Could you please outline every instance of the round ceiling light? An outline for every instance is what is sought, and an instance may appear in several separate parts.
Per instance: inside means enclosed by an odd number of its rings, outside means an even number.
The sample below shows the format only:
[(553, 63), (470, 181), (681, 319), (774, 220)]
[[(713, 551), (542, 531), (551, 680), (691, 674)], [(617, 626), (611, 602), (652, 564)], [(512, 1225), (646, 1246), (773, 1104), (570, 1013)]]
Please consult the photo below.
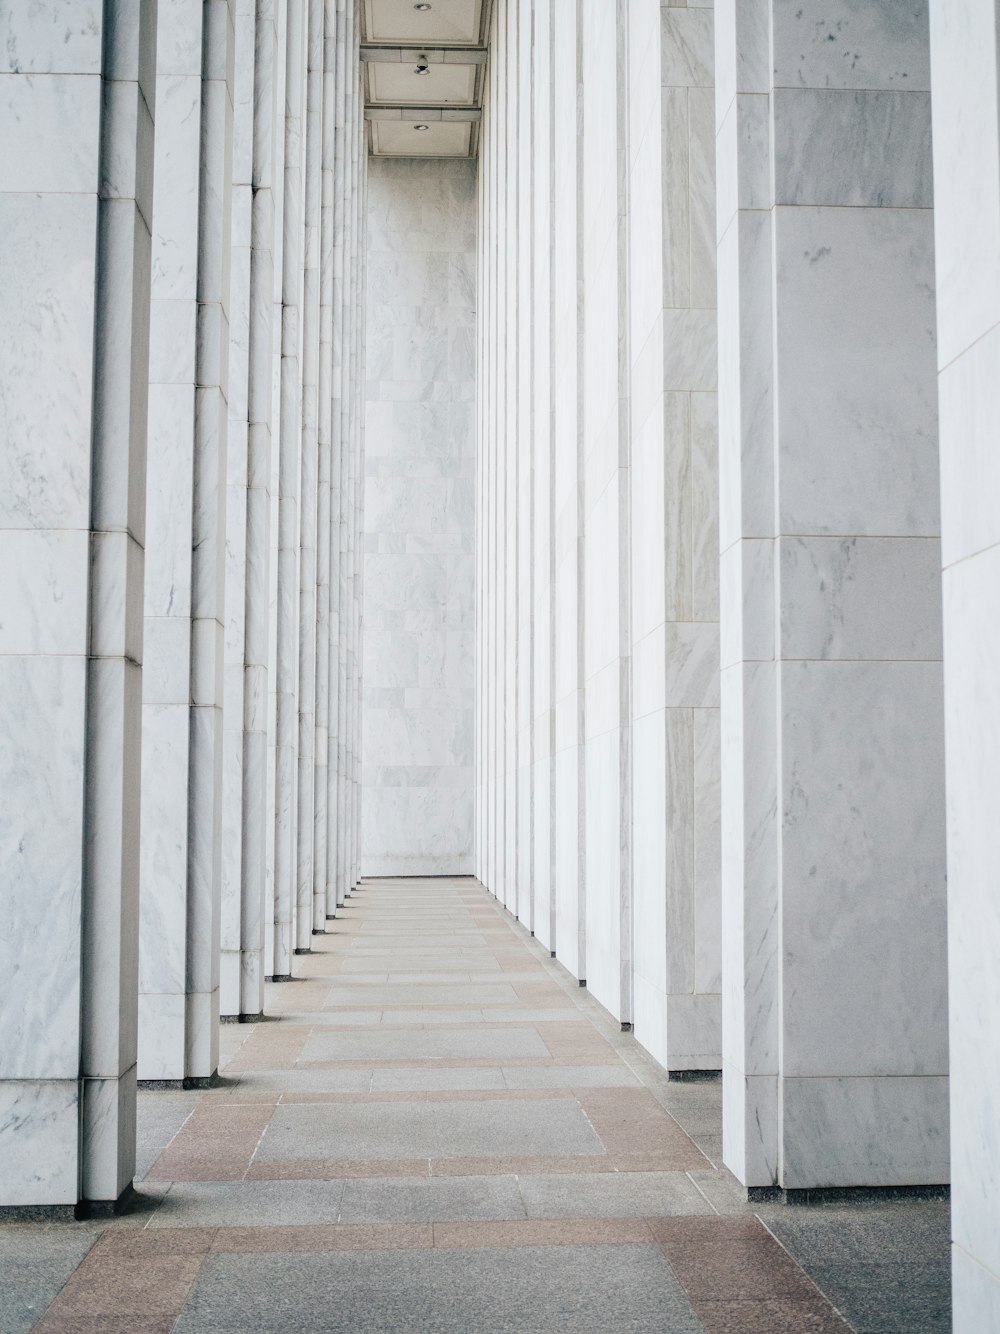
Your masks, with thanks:
[(420, 123), (413, 126), (415, 131), (427, 131), (429, 128), (428, 124)]
[(414, 73), (419, 76), (427, 76), (429, 73), (429, 65), (425, 64), (417, 64), (414, 69)]
[(419, 3), (415, 3), (413, 7), (416, 11), (423, 12), (431, 10), (432, 6), (430, 3), (423, 2)]

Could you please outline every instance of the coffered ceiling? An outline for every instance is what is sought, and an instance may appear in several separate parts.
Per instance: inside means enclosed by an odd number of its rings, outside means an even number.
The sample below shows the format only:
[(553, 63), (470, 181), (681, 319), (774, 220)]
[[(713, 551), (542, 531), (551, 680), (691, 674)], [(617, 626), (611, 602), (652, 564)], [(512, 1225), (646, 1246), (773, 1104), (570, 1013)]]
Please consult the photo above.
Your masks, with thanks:
[(474, 156), (477, 150), (486, 58), (485, 40), (491, 0), (366, 0), (362, 0), (362, 55), (369, 150), (376, 155), (419, 157)]

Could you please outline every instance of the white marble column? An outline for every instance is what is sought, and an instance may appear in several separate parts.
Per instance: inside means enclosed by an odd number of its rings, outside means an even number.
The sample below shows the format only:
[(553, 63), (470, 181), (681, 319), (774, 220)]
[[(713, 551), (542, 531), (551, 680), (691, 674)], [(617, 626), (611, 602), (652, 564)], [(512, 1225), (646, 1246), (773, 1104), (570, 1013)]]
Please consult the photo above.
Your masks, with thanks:
[(516, 509), (518, 520), (515, 578), (517, 601), (515, 620), (515, 708), (513, 736), (517, 785), (515, 816), (517, 828), (517, 918), (534, 932), (534, 772), (533, 757), (534, 693), (535, 507), (533, 366), (535, 329), (532, 313), (534, 235), (533, 228), (533, 201), (536, 184), (532, 117), (533, 83), (533, 23), (532, 0), (516, 0), (516, 54), (515, 111), (517, 123), (516, 189), (516, 284), (514, 291), (519, 319), (515, 372), (517, 389), (514, 422), (520, 460), (517, 476)]
[(630, 10), (629, 129), (630, 324), (632, 643), (632, 866), (635, 922), (634, 1027), (637, 1039), (671, 1072), (721, 1068), (719, 859), (718, 572), (713, 7), (709, 4), (662, 5), (646, 0)]
[(157, 103), (165, 125), (155, 156), (149, 421), (150, 457), (145, 613), (148, 660), (143, 689), (142, 922), (140, 957), (139, 1078), (152, 1081), (199, 1081), (213, 1078), (217, 1067), (221, 850), (223, 628), (231, 220), (233, 16), (229, 0), (192, 1), (161, 7), (157, 35)]
[(274, 72), (273, 196), (274, 218), (273, 255), (274, 281), (272, 300), (270, 524), (268, 583), (267, 716), (266, 815), (265, 843), (266, 847), (265, 883), (264, 960), (265, 981), (275, 973), (276, 924), (279, 918), (276, 865), (277, 833), (276, 815), (278, 754), (277, 718), (278, 682), (278, 578), (280, 523), (280, 434), (282, 379), (281, 371), (283, 330), (285, 151), (287, 40), (288, 0), (274, 0), (277, 38)]
[(6, 131), (0, 144), (0, 224), (5, 240), (4, 326), (0, 334), (0, 400), (6, 447), (0, 454), (0, 548), (5, 575), (0, 596), (0, 780), (9, 805), (0, 856), (9, 921), (0, 946), (0, 1026), (7, 1038), (0, 1078), (0, 1205), (26, 1208), (113, 1204), (129, 1186), (134, 1172), (142, 609), (155, 30), (156, 4), (138, 4), (119, 14), (92, 2), (69, 8), (8, 7), (4, 15), (0, 89)]
[(345, 704), (347, 716), (345, 729), (346, 791), (344, 819), (344, 893), (349, 896), (355, 887), (355, 840), (354, 819), (356, 804), (356, 649), (357, 629), (356, 576), (358, 459), (357, 454), (357, 405), (360, 352), (358, 339), (360, 328), (359, 260), (361, 231), (360, 148), (357, 131), (360, 106), (360, 64), (355, 54), (354, 37), (357, 33), (358, 13), (355, 7), (352, 20), (352, 41), (348, 51), (348, 66), (350, 73), (347, 134), (351, 179), (350, 204), (350, 261), (346, 288), (350, 337), (348, 355), (346, 438), (348, 475), (347, 502), (347, 631), (343, 649), (345, 661)]
[(552, 428), (554, 324), (553, 241), (554, 179), (552, 153), (554, 110), (552, 97), (554, 0), (533, 0), (534, 64), (532, 87), (532, 125), (531, 158), (533, 185), (530, 222), (534, 240), (531, 262), (531, 319), (533, 338), (531, 369), (533, 427), (532, 433), (533, 511), (532, 679), (533, 697), (531, 724), (532, 762), (532, 849), (533, 931), (549, 951), (555, 950), (556, 926), (553, 868), (554, 853), (555, 629), (554, 606), (555, 574), (554, 444)]
[(302, 298), (304, 246), (303, 185), (306, 52), (308, 13), (306, 0), (287, 0), (285, 40), (285, 103), (280, 401), (277, 612), (275, 817), (273, 978), (290, 978), (295, 936), (297, 869), (296, 812), (297, 808), (299, 548), (300, 480), (302, 430)]
[(264, 999), (266, 917), (269, 905), (267, 881), (268, 831), (274, 832), (273, 808), (268, 802), (268, 676), (271, 642), (270, 629), (271, 529), (273, 449), (273, 385), (276, 367), (274, 321), (277, 108), (280, 59), (276, 0), (256, 0), (253, 115), (252, 192), (248, 352), (248, 446), (246, 506), (245, 634), (244, 651), (242, 798), (242, 874), (241, 879), (239, 1016), (245, 1019), (262, 1015)]
[(222, 760), (226, 489), (233, 126), (234, 0), (205, 0), (201, 92), (201, 168), (197, 294), (197, 344), (191, 581), (190, 764), (188, 799), (188, 916), (186, 1056), (188, 1077), (199, 1079), (214, 1076), (218, 1062), (220, 885), (221, 881)]
[(947, 1046), (934, 281), (927, 20), (923, 7), (852, 3), (744, 6), (729, 0), (717, 7), (723, 792), (724, 1160), (745, 1185), (790, 1188), (923, 1185), (947, 1180)]
[(155, 151), (146, 539), (141, 882), (140, 997), (139, 1001), (140, 1079), (182, 1081), (186, 1072), (186, 995), (189, 725), (191, 641), (191, 551), (195, 401), (202, 20), (201, 0), (160, 7), (157, 32), (156, 115), (160, 128)]
[(328, 734), (326, 824), (326, 917), (333, 918), (340, 901), (337, 890), (337, 868), (340, 832), (338, 814), (340, 782), (340, 735), (341, 729), (339, 683), (340, 659), (340, 595), (342, 472), (342, 440), (340, 407), (343, 377), (342, 366), (344, 331), (343, 278), (344, 194), (344, 113), (348, 72), (346, 43), (347, 0), (336, 0), (335, 18), (336, 48), (333, 118), (334, 127), (333, 182), (332, 283), (331, 451), (330, 512), (328, 698)]
[(310, 953), (313, 924), (313, 896), (317, 587), (318, 444), (320, 321), (320, 238), (322, 171), (324, 24), (324, 0), (308, 0), (304, 200), (304, 265), (302, 319), (302, 427), (299, 502), (299, 615), (297, 775), (295, 953)]
[(931, 40), (940, 428), (947, 793), (953, 1311), (955, 1334), (969, 1334), (1000, 1327), (1000, 1249), (995, 1206), (1000, 1175), (1000, 983), (1000, 921), (996, 884), (1000, 853), (995, 797), (1000, 785), (1000, 714), (997, 703), (997, 664), (1000, 654), (1000, 483), (996, 435), (1000, 409), (1000, 92), (996, 57), (1000, 17), (996, 0), (973, 0), (958, 6), (931, 0)]
[(584, 273), (582, 313), (582, 476), (586, 536), (583, 571), (586, 610), (584, 635), (586, 890), (586, 980), (589, 988), (617, 1020), (631, 1021), (631, 948), (629, 842), (631, 787), (630, 746), (629, 519), (627, 331), (620, 323), (626, 311), (627, 233), (622, 221), (626, 208), (617, 166), (625, 144), (623, 81), (619, 79), (625, 9), (602, 0), (582, 0), (579, 15), (582, 55), (581, 77), (583, 132), (581, 263)]
[(555, 949), (558, 959), (576, 977), (586, 977), (586, 882), (584, 801), (583, 662), (584, 607), (582, 594), (583, 534), (582, 462), (581, 458), (579, 261), (581, 221), (580, 194), (582, 143), (577, 107), (580, 53), (578, 4), (555, 4), (553, 17), (554, 197), (553, 300), (560, 315), (553, 332), (553, 422), (555, 545), (554, 621), (555, 625), (554, 892), (557, 919)]
[(365, 322), (366, 288), (365, 275), (367, 184), (367, 146), (364, 121), (364, 93), (361, 67), (356, 46), (353, 52), (356, 72), (356, 86), (353, 142), (356, 165), (355, 260), (353, 296), (355, 360), (352, 384), (352, 450), (353, 462), (352, 563), (353, 610), (351, 660), (352, 704), (352, 748), (351, 859), (350, 886), (355, 889), (360, 883), (360, 834), (362, 803), (361, 764), (362, 704), (363, 536), (364, 443), (363, 436), (365, 390)]
[(333, 405), (332, 399), (334, 298), (334, 172), (336, 131), (337, 45), (337, 17), (335, 0), (324, 0), (324, 24), (320, 246), (320, 308), (317, 435), (318, 443), (317, 486), (316, 627), (315, 704), (312, 917), (313, 932), (326, 931), (327, 905), (326, 901), (329, 782), (329, 738), (330, 588), (332, 433)]
[(230, 274), (230, 333), (226, 479), (222, 799), (220, 933), (220, 1014), (237, 1019), (241, 1012), (241, 943), (242, 933), (244, 698), (246, 614), (249, 360), (254, 94), (255, 0), (236, 0), (234, 15), (234, 69), (232, 227)]

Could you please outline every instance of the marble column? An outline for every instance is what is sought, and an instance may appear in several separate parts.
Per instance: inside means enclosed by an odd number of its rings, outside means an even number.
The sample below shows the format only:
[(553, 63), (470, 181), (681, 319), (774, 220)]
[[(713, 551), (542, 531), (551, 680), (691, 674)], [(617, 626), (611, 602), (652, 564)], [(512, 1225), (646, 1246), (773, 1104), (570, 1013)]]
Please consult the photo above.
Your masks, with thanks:
[(636, 4), (630, 11), (628, 179), (631, 275), (628, 297), (630, 327), (632, 642), (632, 865), (635, 922), (634, 1028), (638, 1040), (670, 1071), (721, 1068), (719, 851), (718, 576), (713, 6)]
[(349, 142), (347, 137), (346, 114), (350, 73), (348, 56), (349, 0), (337, 0), (338, 82), (335, 107), (334, 228), (334, 339), (331, 507), (332, 511), (330, 601), (330, 789), (328, 796), (328, 883), (327, 914), (334, 914), (344, 901), (340, 871), (343, 837), (343, 744), (344, 718), (342, 682), (344, 629), (343, 582), (344, 503), (346, 478), (343, 403), (345, 392), (345, 351), (347, 343), (346, 246)]
[(352, 741), (351, 888), (357, 888), (361, 877), (362, 755), (362, 699), (363, 558), (364, 426), (365, 349), (367, 174), (368, 161), (364, 117), (364, 92), (361, 67), (355, 47), (356, 89), (353, 143), (357, 167), (356, 204), (356, 253), (354, 283), (354, 323), (355, 363), (352, 387), (353, 428), (352, 432), (353, 466), (352, 554), (354, 604), (351, 665), (352, 675)]
[(333, 98), (333, 127), (332, 284), (332, 340), (330, 382), (331, 413), (330, 434), (330, 536), (328, 589), (327, 734), (327, 760), (325, 914), (328, 919), (335, 917), (338, 904), (336, 870), (339, 846), (338, 801), (340, 774), (339, 751), (340, 722), (338, 681), (339, 675), (340, 616), (339, 593), (341, 506), (341, 466), (342, 460), (340, 406), (342, 391), (344, 175), (344, 112), (347, 76), (346, 25), (346, 0), (336, 0), (334, 18), (336, 53)]
[(947, 1048), (934, 279), (927, 12), (869, 2), (740, 5), (730, 0), (716, 7), (722, 644), (724, 1157), (731, 1170), (749, 1187), (903, 1186), (947, 1181)]
[(233, 15), (229, 0), (161, 6), (157, 35), (157, 101), (165, 131), (156, 144), (149, 411), (150, 456), (145, 603), (147, 666), (143, 687), (142, 924), (140, 951), (139, 1078), (154, 1081), (199, 1081), (213, 1078), (217, 1066), (221, 852), (223, 623), (224, 596), (232, 118)]
[(515, 427), (519, 458), (516, 486), (518, 537), (515, 556), (516, 611), (514, 624), (516, 652), (514, 672), (515, 708), (513, 723), (514, 769), (516, 780), (515, 816), (517, 831), (516, 870), (517, 889), (516, 912), (520, 921), (533, 933), (535, 917), (534, 888), (534, 767), (533, 763), (535, 531), (534, 423), (532, 381), (535, 329), (532, 318), (535, 164), (532, 117), (533, 81), (533, 23), (532, 0), (516, 0), (514, 109), (517, 123), (515, 230), (516, 283), (514, 290), (519, 321), (517, 329)]
[(334, 297), (334, 173), (336, 126), (336, 95), (338, 71), (337, 16), (335, 0), (324, 0), (324, 26), (320, 246), (320, 306), (317, 437), (318, 441), (317, 485), (316, 627), (315, 701), (312, 918), (313, 932), (325, 932), (327, 915), (327, 851), (329, 784), (329, 714), (331, 501), (333, 404), (332, 400)]
[(199, 1079), (213, 1076), (218, 1065), (219, 953), (221, 866), (223, 689), (229, 343), (229, 293), (232, 195), (234, 0), (205, 0), (201, 90), (201, 175), (198, 218), (197, 341), (191, 584), (190, 762), (188, 804), (187, 1076)]
[(267, 896), (268, 831), (275, 829), (268, 798), (268, 676), (270, 645), (269, 591), (271, 567), (271, 528), (273, 449), (273, 383), (276, 364), (273, 310), (275, 263), (277, 96), (280, 45), (275, 0), (256, 0), (249, 328), (248, 443), (246, 526), (242, 840), (240, 1018), (254, 1018), (263, 1013), (265, 964), (264, 952)]
[(279, 459), (276, 700), (276, 729), (273, 978), (289, 978), (294, 947), (297, 874), (296, 811), (298, 716), (299, 517), (302, 428), (302, 298), (304, 246), (303, 185), (306, 48), (308, 17), (306, 0), (287, 0), (285, 42), (285, 103)]
[(320, 322), (320, 238), (322, 170), (324, 31), (324, 0), (308, 0), (304, 200), (304, 264), (302, 318), (302, 423), (299, 502), (299, 622), (296, 858), (295, 953), (310, 953), (313, 924), (313, 898), (317, 589), (318, 443)]
[(582, 0), (580, 10), (583, 153), (580, 262), (584, 272), (582, 319), (582, 483), (585, 511), (583, 594), (586, 606), (584, 642), (586, 886), (586, 982), (615, 1019), (631, 1022), (631, 950), (629, 840), (631, 790), (630, 737), (629, 527), (630, 507), (627, 375), (627, 330), (623, 325), (628, 274), (626, 203), (617, 165), (625, 149), (624, 81), (619, 77), (627, 18), (623, 5), (613, 7), (603, 0)]
[(585, 853), (583, 661), (583, 523), (580, 354), (581, 339), (579, 262), (582, 215), (580, 195), (583, 142), (576, 108), (581, 46), (577, 3), (553, 5), (553, 232), (558, 241), (553, 250), (553, 300), (560, 314), (553, 331), (553, 403), (552, 407), (555, 574), (553, 621), (555, 625), (554, 887), (557, 959), (576, 977), (586, 978), (586, 866)]
[(533, 336), (531, 371), (533, 428), (532, 435), (533, 514), (532, 671), (533, 701), (531, 715), (532, 773), (532, 843), (533, 931), (544, 946), (554, 952), (557, 930), (554, 891), (555, 620), (554, 615), (555, 567), (554, 444), (552, 430), (554, 325), (553, 248), (554, 178), (552, 152), (554, 109), (552, 96), (554, 0), (533, 0), (534, 61), (531, 108), (532, 137), (530, 158), (534, 180), (529, 223), (534, 239), (531, 261), (531, 321)]
[(957, 6), (933, 0), (930, 8), (934, 162), (941, 480), (947, 793), (953, 1308), (953, 1329), (962, 1334), (1000, 1327), (1000, 1245), (994, 1212), (1000, 1172), (1000, 978), (996, 965), (1000, 944), (996, 880), (1000, 844), (994, 801), (1000, 784), (1000, 715), (997, 708), (997, 662), (1000, 657), (1000, 480), (996, 442), (1000, 390), (1000, 152), (997, 50), (1000, 10), (994, 0), (976, 0)]
[(5, 14), (0, 89), (6, 129), (0, 149), (0, 216), (7, 255), (0, 353), (0, 393), (7, 445), (0, 458), (0, 547), (5, 575), (0, 593), (0, 783), (9, 801), (0, 854), (9, 921), (0, 946), (0, 1025), (7, 1037), (0, 1077), (0, 1205), (18, 1207), (110, 1205), (128, 1189), (134, 1172), (142, 611), (155, 32), (156, 5), (140, 3), (121, 13), (91, 2), (73, 8), (10, 7)]
[(281, 371), (283, 327), (285, 154), (285, 137), (288, 0), (274, 0), (277, 37), (274, 71), (273, 210), (274, 227), (272, 252), (274, 276), (272, 308), (270, 499), (270, 529), (268, 577), (266, 828), (265, 832), (264, 955), (265, 980), (274, 974), (276, 926), (279, 916), (276, 867), (277, 823), (276, 819), (278, 750), (277, 738), (278, 660), (278, 581), (281, 448), (280, 436), (282, 380)]
[(245, 668), (249, 415), (248, 411), (254, 95), (255, 0), (236, 0), (234, 15), (234, 67), (232, 229), (230, 272), (230, 329), (226, 488), (222, 772), (220, 945), (220, 1014), (235, 1019), (241, 1012), (241, 940), (242, 934), (244, 698)]

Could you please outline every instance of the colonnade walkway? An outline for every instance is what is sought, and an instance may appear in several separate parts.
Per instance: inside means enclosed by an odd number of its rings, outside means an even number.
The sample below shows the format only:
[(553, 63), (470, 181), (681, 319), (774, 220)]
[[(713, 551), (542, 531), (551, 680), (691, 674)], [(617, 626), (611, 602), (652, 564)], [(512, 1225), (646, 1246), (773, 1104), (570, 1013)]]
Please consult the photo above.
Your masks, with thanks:
[(267, 1022), (223, 1028), (226, 1059), (220, 1086), (203, 1092), (145, 1091), (140, 1095), (140, 1176), (134, 1208), (112, 1221), (4, 1225), (0, 1230), (0, 1331), (343, 1331), (351, 1334), (531, 1331), (782, 1334), (946, 1330), (948, 1326), (948, 1223), (943, 1200), (813, 1207), (749, 1204), (721, 1164), (719, 1083), (673, 1083), (474, 879), (367, 881), (297, 964), (300, 977), (269, 989)]

